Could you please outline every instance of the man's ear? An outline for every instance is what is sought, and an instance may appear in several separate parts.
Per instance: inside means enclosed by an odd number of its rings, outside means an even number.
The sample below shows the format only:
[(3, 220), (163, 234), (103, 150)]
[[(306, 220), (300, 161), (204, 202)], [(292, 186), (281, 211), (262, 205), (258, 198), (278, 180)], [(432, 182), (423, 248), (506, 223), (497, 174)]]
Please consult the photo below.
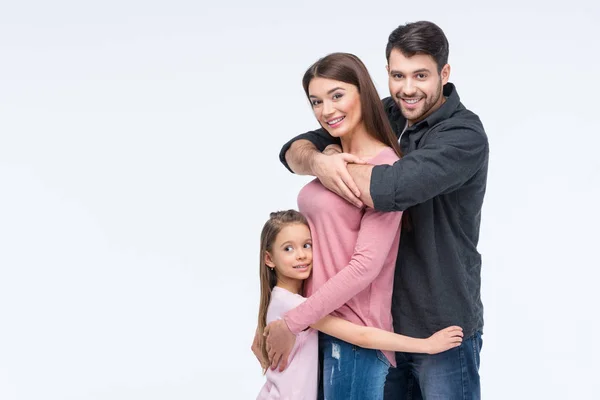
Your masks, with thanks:
[(449, 80), (451, 69), (450, 65), (449, 64), (445, 64), (440, 73), (441, 78), (442, 82), (442, 85), (445, 85)]

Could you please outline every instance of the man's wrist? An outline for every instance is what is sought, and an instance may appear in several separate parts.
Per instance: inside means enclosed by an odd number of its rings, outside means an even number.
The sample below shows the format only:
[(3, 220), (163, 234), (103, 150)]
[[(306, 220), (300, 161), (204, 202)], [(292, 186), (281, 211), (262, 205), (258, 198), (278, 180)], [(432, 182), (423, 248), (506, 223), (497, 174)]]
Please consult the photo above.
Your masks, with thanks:
[(342, 150), (340, 146), (336, 144), (330, 144), (332, 145), (328, 145), (323, 151), (324, 156), (325, 155), (329, 155), (338, 154), (342, 153)]
[(310, 171), (310, 175), (317, 177), (317, 173), (319, 158), (322, 157), (326, 156), (317, 150), (314, 150), (308, 157), (308, 163)]

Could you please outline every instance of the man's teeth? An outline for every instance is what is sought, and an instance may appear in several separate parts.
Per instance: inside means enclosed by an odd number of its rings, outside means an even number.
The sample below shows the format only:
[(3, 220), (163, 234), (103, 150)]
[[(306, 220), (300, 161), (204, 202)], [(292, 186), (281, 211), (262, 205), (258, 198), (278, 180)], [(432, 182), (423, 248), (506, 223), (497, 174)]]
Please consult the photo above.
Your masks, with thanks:
[(418, 99), (404, 99), (405, 101), (406, 102), (410, 104), (414, 104), (418, 102), (420, 100)]
[(326, 122), (330, 125), (333, 125), (343, 120), (346, 117), (341, 117), (339, 118), (338, 118), (334, 120), (333, 120)]

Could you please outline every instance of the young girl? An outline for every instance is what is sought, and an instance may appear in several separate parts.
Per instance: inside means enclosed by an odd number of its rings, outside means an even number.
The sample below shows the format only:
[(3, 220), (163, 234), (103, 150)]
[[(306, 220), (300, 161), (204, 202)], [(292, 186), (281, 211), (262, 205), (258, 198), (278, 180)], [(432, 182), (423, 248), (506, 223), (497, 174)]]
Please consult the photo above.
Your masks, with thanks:
[[(275, 399), (298, 400), (313, 400), (317, 398), (318, 371), (318, 337), (315, 329), (362, 348), (395, 351), (435, 354), (459, 346), (462, 341), (462, 328), (454, 326), (439, 331), (427, 339), (417, 339), (370, 327), (358, 325), (337, 317), (326, 316), (298, 335), (289, 359), (289, 366), (282, 372), (266, 368), (266, 381), (256, 400)], [(262, 229), (260, 248), (260, 273), (261, 295), (258, 322), (258, 337), (262, 337), (265, 328), (268, 323), (280, 318), (288, 311), (302, 303), (306, 299), (301, 296), (304, 281), (310, 276), (312, 268), (312, 239), (307, 221), (303, 215), (293, 210), (272, 213)], [(268, 360), (268, 351), (264, 340), (260, 343), (263, 359)]]

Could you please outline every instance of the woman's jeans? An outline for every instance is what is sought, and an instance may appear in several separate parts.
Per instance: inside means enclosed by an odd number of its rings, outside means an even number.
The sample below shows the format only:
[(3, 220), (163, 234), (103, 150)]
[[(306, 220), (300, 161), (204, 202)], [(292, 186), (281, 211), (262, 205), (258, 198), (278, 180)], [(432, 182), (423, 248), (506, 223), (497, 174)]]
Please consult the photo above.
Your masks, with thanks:
[(383, 400), (384, 387), (390, 364), (381, 351), (361, 348), (325, 334), (319, 333), (319, 349), (321, 361), (321, 372), (320, 376), (323, 390), (318, 399), (331, 400)]
[(397, 368), (391, 368), (385, 384), (385, 400), (477, 400), (481, 399), (479, 374), (480, 352), (483, 344), (481, 333), (477, 333), (463, 341), (461, 346), (442, 353), (433, 355), (405, 353), (396, 353)]

